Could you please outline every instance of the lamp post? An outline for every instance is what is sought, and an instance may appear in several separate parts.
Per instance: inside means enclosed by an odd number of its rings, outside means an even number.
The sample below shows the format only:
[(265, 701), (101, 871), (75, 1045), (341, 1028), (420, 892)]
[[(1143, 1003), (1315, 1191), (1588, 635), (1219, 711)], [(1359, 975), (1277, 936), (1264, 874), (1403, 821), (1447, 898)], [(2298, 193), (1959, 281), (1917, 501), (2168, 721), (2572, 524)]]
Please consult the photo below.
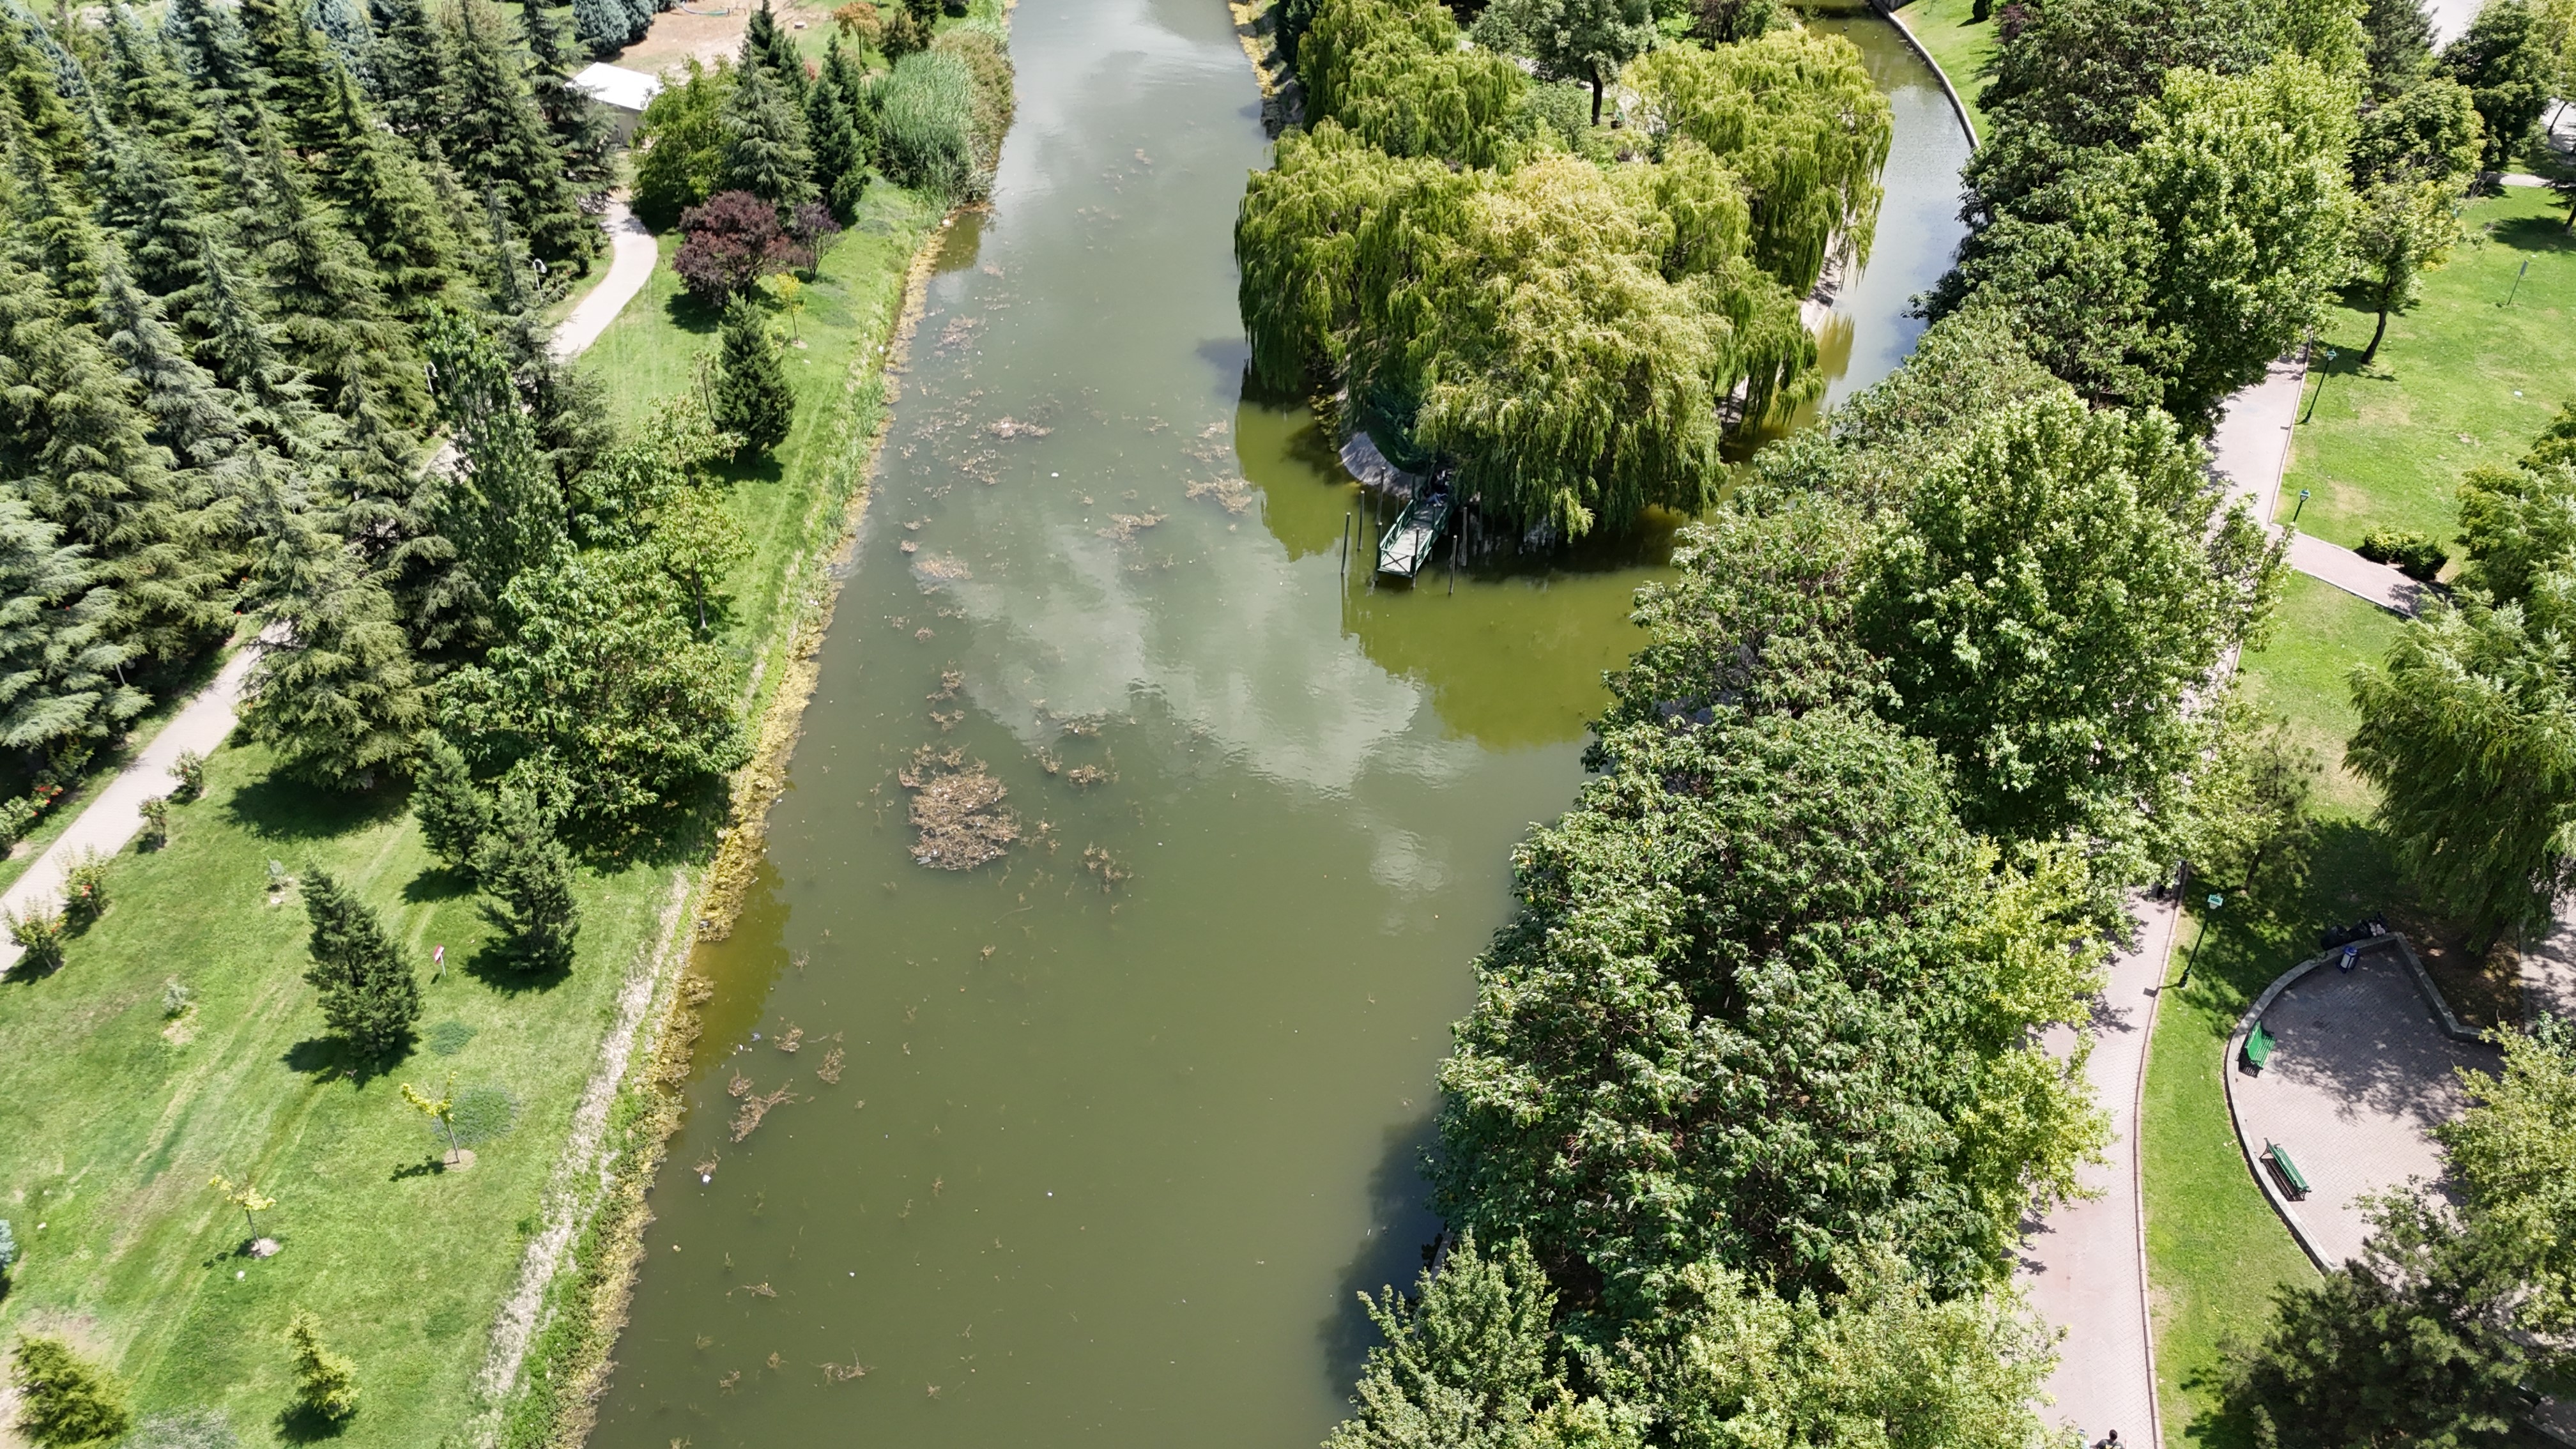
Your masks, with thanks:
[(2298, 498), (2290, 524), (2294, 527), (2304, 507), (2304, 503), (2310, 498), (2311, 490), (2302, 487), (2298, 494)]
[[(2328, 373), (2320, 371), (2317, 386), (2311, 393), (2306, 413), (2300, 420), (2303, 424), (2312, 418), (2317, 399), (2321, 396), (2323, 384)], [(2330, 347), (2325, 350), (2325, 357), (2329, 366), (2339, 354), (2336, 349)]]
[[(2201, 934), (2195, 937), (2194, 945), (2186, 963), (2186, 969), (2174, 984), (2177, 989), (2186, 986), (2196, 963), (2197, 954), (2208, 932), (2206, 924)], [(2205, 898), (2208, 908), (2213, 914), (2224, 905), (2224, 896), (2213, 892)]]

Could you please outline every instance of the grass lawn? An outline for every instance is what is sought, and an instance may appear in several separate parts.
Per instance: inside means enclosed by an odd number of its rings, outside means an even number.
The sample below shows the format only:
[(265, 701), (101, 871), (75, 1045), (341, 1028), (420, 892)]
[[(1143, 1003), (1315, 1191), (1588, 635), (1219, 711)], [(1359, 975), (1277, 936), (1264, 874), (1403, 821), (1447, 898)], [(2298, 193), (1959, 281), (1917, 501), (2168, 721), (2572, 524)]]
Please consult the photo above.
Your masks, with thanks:
[[(2269, 1320), (2274, 1289), (2314, 1278), (2313, 1270), (2252, 1179), (2234, 1136), (2221, 1078), (2225, 1046), (2242, 1011), (2276, 975), (2314, 952), (2318, 928), (2405, 903), (2385, 838), (2365, 823), (2374, 800), (2368, 784), (2342, 771), (2343, 744), (2357, 723), (2346, 680), (2351, 668), (2381, 656), (2402, 622), (2376, 606), (2300, 574), (2289, 579), (2268, 648), (2244, 657), (2241, 676), (2253, 700), (2283, 717), (2328, 766), (2316, 800), (2322, 824), (2303, 879), (2272, 879), (2250, 894), (2216, 883), (2227, 902), (2212, 922), (2204, 915), (2190, 982), (2160, 1003), (2148, 1069), (2141, 1134), (2160, 1402), (2171, 1445), (2252, 1446), (2250, 1430), (2215, 1414), (2222, 1341), (2257, 1335)], [(2193, 941), (2181, 941), (2176, 960), (2192, 960)]]
[(2288, 718), (2295, 736), (2314, 750), (2328, 768), (2316, 787), (2319, 813), (2355, 819), (2365, 816), (2376, 802), (2370, 786), (2341, 767), (2344, 745), (2359, 724), (2348, 681), (2353, 667), (2382, 658), (2404, 622), (2384, 609), (2306, 575), (2293, 573), (2288, 576), (2267, 648), (2247, 655), (2241, 667), (2249, 697), (2266, 712)]
[[(583, 872), (580, 961), (563, 980), (533, 981), (479, 958), (490, 933), (473, 896), (433, 867), (398, 789), (342, 798), (270, 778), (267, 754), (247, 745), (217, 752), (206, 799), (177, 808), (168, 849), (120, 856), (109, 881), (113, 906), (50, 976), (0, 981), (0, 1206), (26, 1253), (0, 1295), (0, 1340), (20, 1330), (61, 1332), (131, 1381), (144, 1413), (215, 1408), (253, 1445), (295, 1440), (313, 1427), (288, 1422), (284, 1324), (297, 1309), (314, 1313), (329, 1344), (357, 1361), (363, 1408), (341, 1439), (352, 1448), (461, 1443), (496, 1308), (514, 1277), (625, 970), (653, 941), (682, 859)], [(722, 631), (750, 664), (757, 707), (774, 691), (791, 622), (813, 600), (817, 550), (834, 535), (882, 412), (881, 350), (898, 316), (909, 262), (941, 213), (937, 204), (880, 184), (808, 289), (788, 367), (799, 397), (795, 427), (775, 459), (737, 470), (730, 497), (754, 544), (733, 578)], [(445, 944), (446, 974), (426, 987), (421, 1048), (383, 1076), (345, 1073), (302, 978), (307, 925), (295, 894), (270, 903), (269, 861), (297, 874), (318, 863), (358, 887), (419, 962)], [(714, 320), (682, 297), (666, 267), (589, 353), (624, 421), (691, 381), (694, 357), (714, 344)], [(401, 1082), (436, 1090), (453, 1071), (459, 1090), (493, 1087), (517, 1103), (511, 1129), (483, 1144), (470, 1172), (440, 1171), (429, 1124), (401, 1102)], [(265, 1262), (241, 1255), (245, 1225), (205, 1184), (214, 1172), (253, 1182), (279, 1204), (258, 1223), (284, 1250)], [(164, 1018), (165, 983), (175, 979), (195, 995), (188, 1012)]]
[[(26, 1251), (0, 1304), (0, 1332), (61, 1331), (129, 1378), (144, 1411), (219, 1408), (253, 1445), (280, 1438), (288, 1381), (282, 1331), (292, 1312), (308, 1309), (358, 1365), (364, 1407), (344, 1438), (348, 1445), (425, 1446), (462, 1424), (493, 1311), (513, 1273), (623, 969), (650, 940), (671, 872), (643, 865), (581, 879), (584, 923), (577, 966), (561, 980), (533, 980), (481, 958), (491, 932), (470, 896), (434, 868), (397, 791), (341, 798), (272, 781), (265, 752), (243, 745), (215, 753), (205, 799), (175, 808), (169, 848), (120, 856), (111, 877), (112, 907), (50, 975), (0, 981), (0, 1206)], [(270, 859), (296, 874), (319, 864), (358, 888), (424, 969), (432, 945), (448, 947), (445, 974), (424, 986), (425, 1044), (382, 1076), (347, 1073), (302, 976), (307, 925), (299, 894), (269, 892)], [(401, 1081), (437, 1090), (452, 1071), (460, 1088), (495, 1087), (517, 1102), (516, 1124), (482, 1146), (470, 1172), (440, 1172), (428, 1122), (402, 1103)], [(279, 1204), (258, 1222), (284, 1249), (264, 1262), (241, 1255), (245, 1223), (206, 1186), (214, 1172), (255, 1183)], [(168, 981), (193, 992), (194, 1005), (174, 1019), (163, 1011)]]
[(1894, 13), (1898, 23), (1910, 30), (1934, 59), (1967, 106), (1980, 141), (1988, 135), (1991, 127), (1979, 101), (1987, 83), (1982, 71), (1996, 49), (1995, 21), (1971, 22), (1972, 0), (1913, 0)]
[[(859, 212), (802, 291), (802, 313), (791, 325), (804, 342), (783, 352), (798, 404), (789, 437), (772, 459), (733, 470), (729, 503), (748, 534), (753, 549), (728, 582), (723, 635), (749, 656), (784, 642), (785, 628), (802, 599), (797, 566), (835, 520), (857, 482), (866, 438), (882, 414), (882, 371), (853, 365), (884, 346), (900, 311), (909, 261), (943, 212), (939, 204), (880, 181), (870, 187)], [(643, 417), (661, 400), (694, 385), (696, 361), (716, 348), (719, 314), (687, 294), (668, 262), (680, 239), (673, 232), (659, 238), (662, 261), (645, 287), (584, 356), (584, 367), (610, 381), (613, 410), (622, 424)], [(777, 672), (773, 666), (761, 670), (764, 683)], [(777, 316), (783, 334), (792, 323)]]
[[(2449, 543), (2456, 533), (2455, 487), (2473, 465), (2509, 463), (2576, 390), (2576, 246), (2549, 191), (2509, 187), (2502, 196), (2476, 200), (2463, 215), (2468, 237), (2444, 267), (2425, 277), (2421, 299), (2409, 312), (2393, 317), (2379, 355), (2366, 370), (2357, 361), (2375, 326), (2375, 315), (2341, 307), (2330, 310), (2318, 337), (2341, 354), (2317, 370), (2323, 377), (2312, 420), (2296, 429), (2278, 517), (2287, 519), (2302, 487), (2313, 492), (2298, 520), (2301, 530), (2350, 547), (2374, 526), (2419, 531)], [(2527, 261), (2530, 270), (2514, 293), (2516, 275)]]

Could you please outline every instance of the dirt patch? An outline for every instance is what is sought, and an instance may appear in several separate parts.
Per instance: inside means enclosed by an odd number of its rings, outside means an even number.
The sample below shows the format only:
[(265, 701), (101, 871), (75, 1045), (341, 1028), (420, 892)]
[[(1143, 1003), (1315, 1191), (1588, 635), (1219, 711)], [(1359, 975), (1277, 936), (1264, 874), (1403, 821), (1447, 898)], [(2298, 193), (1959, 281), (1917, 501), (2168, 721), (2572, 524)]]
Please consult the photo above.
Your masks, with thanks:
[(2457, 930), (2413, 910), (2393, 908), (2385, 912), (2391, 928), (2407, 935), (2428, 975), (2463, 1025), (2480, 1030), (2522, 1022), (2523, 1006), (2520, 978), (2520, 954), (2510, 941), (2500, 941), (2480, 960)]
[(925, 745), (897, 776), (904, 787), (914, 792), (909, 819), (919, 835), (913, 853), (916, 863), (935, 868), (965, 871), (1000, 857), (1019, 836), (1017, 820), (1001, 803), (1007, 789), (987, 772), (981, 761), (968, 762), (958, 750), (936, 755)]
[[(686, 8), (675, 8), (657, 15), (645, 39), (610, 58), (608, 62), (621, 68), (656, 74), (681, 67), (692, 56), (707, 64), (738, 55), (750, 15), (757, 9), (757, 0), (687, 0)], [(773, 1), (773, 13), (800, 43), (799, 24), (808, 33), (829, 34), (831, 6)]]

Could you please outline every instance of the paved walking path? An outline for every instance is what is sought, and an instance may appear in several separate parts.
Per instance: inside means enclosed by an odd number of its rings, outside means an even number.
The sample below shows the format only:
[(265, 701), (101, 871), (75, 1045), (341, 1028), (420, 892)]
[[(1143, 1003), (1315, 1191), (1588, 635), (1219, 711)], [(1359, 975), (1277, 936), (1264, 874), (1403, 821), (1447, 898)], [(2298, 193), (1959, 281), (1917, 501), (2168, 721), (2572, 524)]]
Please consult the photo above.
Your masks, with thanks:
[(612, 199), (603, 222), (611, 243), (611, 262), (607, 274), (593, 290), (576, 305), (557, 330), (554, 349), (559, 357), (573, 357), (588, 349), (649, 280), (659, 256), (655, 239), (634, 218), (623, 200)]
[[(2271, 523), (2304, 390), (2306, 367), (2304, 361), (2285, 359), (2273, 362), (2264, 380), (2232, 397), (2211, 437), (2212, 466), (2229, 480), (2232, 493), (2246, 500), (2255, 519), (2277, 536), (2282, 527)], [(2365, 560), (2349, 549), (2291, 530), (2287, 562), (2295, 570), (2406, 616), (2414, 616), (2425, 589), (2395, 568)]]
[(2251, 1156), (2278, 1142), (2311, 1186), (2305, 1200), (2277, 1202), (2311, 1257), (2331, 1268), (2359, 1255), (2370, 1230), (2361, 1201), (2420, 1179), (2432, 1184), (2444, 1173), (2443, 1153), (2429, 1131), (2466, 1107), (2456, 1070), (2464, 1066), (2494, 1072), (2500, 1057), (2492, 1047), (2447, 1036), (2396, 949), (2364, 950), (2350, 974), (2330, 964), (2312, 970), (2276, 998), (2261, 1020), (2276, 1042), (2266, 1069), (2257, 1076), (2228, 1064), (2230, 1100), (2240, 1138)]
[[(2074, 1427), (2088, 1444), (2117, 1428), (2125, 1442), (2154, 1447), (2159, 1429), (2147, 1304), (2137, 1131), (2138, 1109), (2157, 998), (2167, 969), (2176, 925), (2175, 902), (2143, 901), (2139, 945), (2112, 961), (2105, 993), (2096, 1007), (2088, 1076), (2114, 1127), (2106, 1163), (2083, 1170), (2082, 1183), (2102, 1196), (2061, 1206), (2040, 1223), (2026, 1224), (2019, 1276), (2041, 1318), (2068, 1331), (2047, 1390), (2056, 1403), (2043, 1414), (2053, 1423)], [(2071, 1045), (2072, 1033), (2060, 1032), (2050, 1045), (2061, 1052)]]
[[(211, 754), (231, 731), (257, 647), (255, 643), (236, 648), (213, 684), (187, 703), (143, 748), (18, 880), (0, 895), (0, 908), (17, 914), (35, 907), (58, 909), (66, 872), (88, 850), (111, 856), (137, 837), (143, 826), (140, 806), (146, 798), (169, 795), (177, 784), (170, 770), (183, 751)], [(649, 279), (658, 255), (654, 240), (633, 218), (622, 201), (612, 201), (604, 223), (611, 239), (612, 261), (608, 274), (574, 309), (558, 329), (555, 346), (559, 356), (571, 357), (587, 349)], [(0, 976), (6, 976), (24, 952), (0, 934)]]

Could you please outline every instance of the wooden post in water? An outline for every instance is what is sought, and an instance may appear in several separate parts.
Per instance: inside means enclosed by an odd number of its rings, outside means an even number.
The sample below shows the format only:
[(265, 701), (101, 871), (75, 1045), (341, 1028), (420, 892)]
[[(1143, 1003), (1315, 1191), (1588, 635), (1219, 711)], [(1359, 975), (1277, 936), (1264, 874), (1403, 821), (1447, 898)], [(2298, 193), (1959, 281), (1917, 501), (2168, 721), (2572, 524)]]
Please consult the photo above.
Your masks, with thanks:
[(1454, 597), (1463, 538), (1464, 519), (1461, 519), (1459, 528), (1452, 533), (1452, 558), (1449, 572), (1448, 595)]
[(1346, 585), (1350, 550), (1350, 536), (1354, 515), (1346, 510), (1345, 526), (1342, 531), (1340, 569), (1341, 579)]

